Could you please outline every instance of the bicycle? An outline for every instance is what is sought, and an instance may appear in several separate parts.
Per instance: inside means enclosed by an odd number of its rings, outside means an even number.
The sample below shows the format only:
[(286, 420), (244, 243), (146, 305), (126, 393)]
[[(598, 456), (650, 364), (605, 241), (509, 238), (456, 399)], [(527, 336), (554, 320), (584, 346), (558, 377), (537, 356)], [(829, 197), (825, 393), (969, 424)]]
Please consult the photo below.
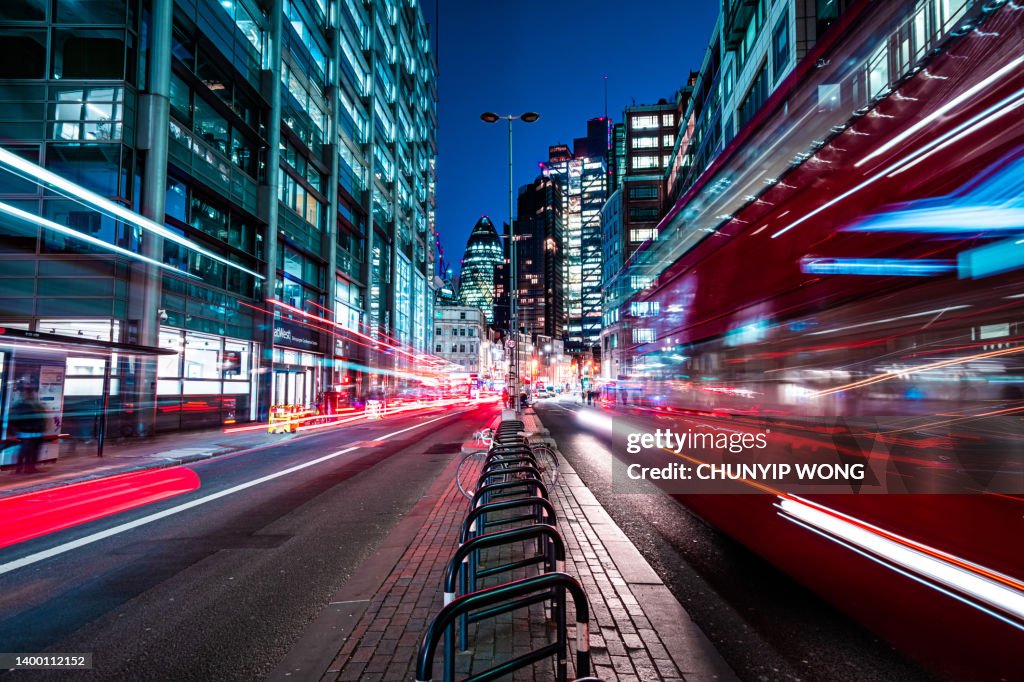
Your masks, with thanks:
[[(499, 471), (503, 468), (520, 468), (524, 464), (530, 464), (539, 471), (541, 480), (549, 490), (553, 491), (559, 475), (558, 459), (555, 450), (543, 443), (531, 443), (527, 442), (510, 447), (508, 454), (492, 458), (493, 471)], [(457, 468), (456, 481), (460, 493), (468, 499), (472, 499), (479, 479), (495, 447), (493, 429), (484, 429), (474, 433), (474, 439), (487, 445), (487, 449), (475, 450), (464, 455)], [(512, 475), (518, 478), (529, 475), (518, 472)]]

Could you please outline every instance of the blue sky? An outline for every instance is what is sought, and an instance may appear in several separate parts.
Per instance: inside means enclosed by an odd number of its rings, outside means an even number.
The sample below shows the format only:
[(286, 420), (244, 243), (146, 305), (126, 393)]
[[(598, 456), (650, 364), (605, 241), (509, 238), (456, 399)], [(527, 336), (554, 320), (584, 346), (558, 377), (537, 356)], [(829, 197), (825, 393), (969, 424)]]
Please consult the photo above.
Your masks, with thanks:
[(608, 77), (608, 116), (618, 122), (626, 105), (653, 103), (671, 96), (685, 82), (690, 70), (700, 67), (720, 5), (716, 0), (633, 0), (629, 2), (557, 0), (423, 0), (424, 16), (433, 26), (437, 9), (439, 53), (438, 109), (437, 224), (446, 260), (456, 271), (470, 231), (481, 215), (489, 215), (498, 227), (508, 218), (507, 124), (485, 124), (478, 117), (483, 111), (517, 114), (532, 110), (542, 115), (534, 124), (513, 123), (514, 181), (517, 189), (537, 176), (538, 162), (546, 160), (548, 145), (566, 143), (585, 134), (586, 120), (604, 114), (604, 76)]

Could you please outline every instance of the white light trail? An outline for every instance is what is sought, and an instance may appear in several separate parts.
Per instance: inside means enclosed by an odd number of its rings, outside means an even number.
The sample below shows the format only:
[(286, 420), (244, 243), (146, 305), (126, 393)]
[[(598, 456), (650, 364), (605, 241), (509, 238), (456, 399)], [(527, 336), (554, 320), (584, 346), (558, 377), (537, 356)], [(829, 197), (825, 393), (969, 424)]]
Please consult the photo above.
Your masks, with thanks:
[(886, 143), (879, 146), (859, 161), (853, 165), (858, 168), (868, 161), (886, 152), (899, 144), (909, 137), (926, 127), (952, 109), (958, 106), (1005, 76), (1013, 73), (1024, 61), (1024, 55), (1011, 61), (1001, 69), (970, 88), (920, 120), (916, 123)]
[(1, 147), (0, 148), (0, 163), (37, 183), (45, 183), (60, 193), (109, 215), (151, 232), (211, 259), (264, 280), (263, 276), (204, 248), (198, 244), (170, 230), (161, 224), (137, 214), (110, 200), (86, 189)]
[(1024, 622), (1024, 591), (1013, 586), (1020, 583), (1012, 578), (946, 553), (885, 531), (877, 527), (833, 510), (824, 511), (795, 498), (778, 498), (777, 507), (787, 516), (825, 534), (923, 578), (952, 589), (1000, 612)]
[(42, 227), (48, 230), (53, 231), (117, 254), (161, 268), (192, 279), (199, 279), (191, 274), (124, 248), (89, 235), (1, 202), (0, 203), (0, 212), (10, 215)]

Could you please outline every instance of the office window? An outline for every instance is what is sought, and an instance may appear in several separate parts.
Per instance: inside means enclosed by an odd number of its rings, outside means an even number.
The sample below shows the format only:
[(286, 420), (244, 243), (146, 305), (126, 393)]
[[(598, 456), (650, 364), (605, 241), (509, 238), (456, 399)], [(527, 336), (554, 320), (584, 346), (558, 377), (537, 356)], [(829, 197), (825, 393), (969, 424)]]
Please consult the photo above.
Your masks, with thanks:
[(465, 344), (460, 344), (459, 347), (459, 352), (461, 353), (465, 353)]
[(654, 148), (658, 146), (658, 136), (643, 136), (641, 137), (633, 137), (632, 140), (631, 147), (635, 149)]
[(631, 118), (631, 127), (634, 129), (650, 129), (659, 127), (658, 116), (656, 115), (649, 115), (647, 116), (635, 116)]
[(57, 102), (54, 109), (53, 138), (63, 140), (108, 141), (119, 141), (122, 136), (122, 108), (123, 88), (76, 88), (56, 93)]
[(655, 333), (653, 328), (633, 328), (632, 333), (633, 343), (652, 343), (655, 339)]
[[(0, 78), (9, 79), (41, 79), (45, 77), (46, 69), (46, 48), (47, 42), (46, 31), (26, 30), (6, 30), (0, 32), (0, 41), (4, 46), (5, 58), (0, 59)], [(14, 59), (9, 55), (19, 55)]]
[(443, 331), (442, 328), (436, 328), (436, 332), (435, 335), (437, 336), (441, 336), (443, 335)]
[[(80, 29), (59, 29), (54, 31), (53, 42), (53, 78), (58, 79), (123, 79), (125, 74), (125, 57), (126, 47), (124, 31)], [(131, 73), (133, 69), (129, 68), (127, 72)]]
[(451, 352), (454, 353), (458, 352), (457, 351), (457, 346), (456, 344), (452, 344), (452, 348)]
[(649, 185), (631, 185), (629, 189), (629, 199), (658, 199), (658, 190), (657, 186)]
[[(65, 24), (87, 24), (95, 25), (114, 24), (125, 24), (125, 0), (61, 0), (56, 3), (56, 11), (55, 22)], [(14, 0), (17, 5), (20, 0)], [(7, 3), (11, 0), (3, 0)]]
[(673, 147), (675, 143), (675, 136), (672, 134), (664, 134), (662, 141), (662, 145), (666, 147)]
[(441, 344), (436, 344), (435, 351), (436, 353), (440, 353), (442, 352), (442, 348)]
[(630, 231), (630, 241), (636, 243), (643, 242), (648, 240), (657, 238), (657, 228), (637, 228)]
[(648, 169), (660, 167), (660, 157), (656, 155), (651, 156), (641, 156), (633, 157), (632, 162), (632, 169)]
[(673, 126), (675, 123), (675, 114), (662, 114), (662, 126), (664, 127)]
[(774, 79), (777, 83), (783, 73), (788, 69), (790, 58), (789, 17), (787, 8), (776, 24), (773, 31), (772, 52), (773, 57)]
[(46, 18), (46, 7), (50, 0), (4, 0), (0, 5), (0, 21), (44, 21)]
[(215, 111), (212, 106), (197, 96), (194, 108), (194, 129), (199, 137), (222, 153), (228, 155), (230, 140), (228, 125), (226, 119)]

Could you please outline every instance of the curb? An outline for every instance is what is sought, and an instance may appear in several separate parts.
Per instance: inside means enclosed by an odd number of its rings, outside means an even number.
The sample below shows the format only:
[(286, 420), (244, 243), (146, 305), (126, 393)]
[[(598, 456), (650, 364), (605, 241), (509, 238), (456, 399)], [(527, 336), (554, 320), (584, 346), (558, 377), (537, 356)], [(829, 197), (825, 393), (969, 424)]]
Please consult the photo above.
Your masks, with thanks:
[[(662, 641), (674, 663), (687, 679), (735, 680), (739, 678), (707, 636), (692, 619), (689, 614), (635, 545), (618, 525), (581, 479), (556, 445), (555, 450), (561, 457), (560, 467), (565, 466), (561, 481), (578, 480), (588, 502), (583, 508), (590, 523), (595, 529), (601, 528), (599, 539), (635, 598), (656, 631), (663, 634)], [(543, 427), (543, 421), (534, 410), (532, 417)]]

